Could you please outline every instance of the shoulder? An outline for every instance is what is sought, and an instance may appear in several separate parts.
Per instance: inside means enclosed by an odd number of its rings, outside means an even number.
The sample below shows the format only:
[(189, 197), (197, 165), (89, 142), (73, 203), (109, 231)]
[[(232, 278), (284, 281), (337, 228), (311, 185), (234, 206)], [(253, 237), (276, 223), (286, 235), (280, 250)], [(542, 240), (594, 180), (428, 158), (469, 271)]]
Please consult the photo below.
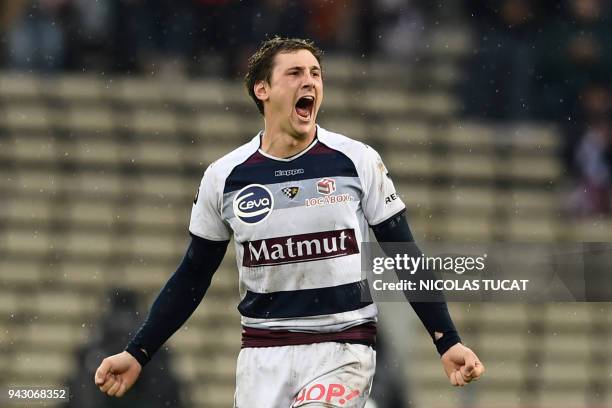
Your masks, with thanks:
[(358, 168), (363, 165), (369, 162), (380, 160), (377, 152), (371, 147), (365, 143), (351, 138), (339, 133), (332, 132), (323, 128), (319, 127), (319, 133), (318, 137), (320, 141), (331, 148), (339, 151), (346, 155)]
[(256, 153), (259, 147), (259, 134), (253, 138), (253, 139), (223, 156), (209, 165), (209, 166), (206, 170), (205, 176), (217, 181), (222, 181), (226, 179), (233, 170), (233, 169), (246, 161), (255, 153)]

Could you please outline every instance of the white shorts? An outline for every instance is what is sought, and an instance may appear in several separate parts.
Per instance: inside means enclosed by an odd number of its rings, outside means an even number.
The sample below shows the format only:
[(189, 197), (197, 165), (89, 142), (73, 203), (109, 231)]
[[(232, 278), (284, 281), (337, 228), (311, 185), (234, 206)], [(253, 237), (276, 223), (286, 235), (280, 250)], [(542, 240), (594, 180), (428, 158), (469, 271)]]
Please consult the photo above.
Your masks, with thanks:
[(245, 348), (240, 351), (237, 362), (236, 389), (233, 408), (295, 408), (299, 407), (314, 408), (318, 407), (363, 408), (370, 392), (376, 364), (376, 352), (366, 345), (329, 342), (305, 345), (253, 348)]

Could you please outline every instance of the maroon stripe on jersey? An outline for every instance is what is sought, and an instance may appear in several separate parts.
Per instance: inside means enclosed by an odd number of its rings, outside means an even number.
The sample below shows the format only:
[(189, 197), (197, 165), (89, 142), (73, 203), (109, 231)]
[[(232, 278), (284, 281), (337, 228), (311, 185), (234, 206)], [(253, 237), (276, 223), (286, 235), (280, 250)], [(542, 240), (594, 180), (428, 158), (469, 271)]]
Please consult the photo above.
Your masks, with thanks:
[(259, 163), (264, 161), (268, 159), (264, 156), (258, 151), (256, 151), (242, 164), (250, 165)]
[(359, 248), (353, 229), (345, 229), (270, 238), (243, 243), (243, 266), (248, 267), (258, 266), (277, 265), (299, 262), (304, 262), (345, 256), (359, 253)]
[(257, 329), (243, 326), (242, 335), (242, 348), (275, 347), (294, 345), (303, 345), (327, 342), (341, 342), (348, 343), (355, 342), (375, 346), (377, 329), (375, 323), (367, 323), (361, 325), (355, 326), (340, 332), (326, 333), (299, 332), (284, 330), (279, 330)]
[(307, 154), (321, 155), (322, 154), (335, 154), (338, 152), (319, 141), (312, 149), (307, 152)]

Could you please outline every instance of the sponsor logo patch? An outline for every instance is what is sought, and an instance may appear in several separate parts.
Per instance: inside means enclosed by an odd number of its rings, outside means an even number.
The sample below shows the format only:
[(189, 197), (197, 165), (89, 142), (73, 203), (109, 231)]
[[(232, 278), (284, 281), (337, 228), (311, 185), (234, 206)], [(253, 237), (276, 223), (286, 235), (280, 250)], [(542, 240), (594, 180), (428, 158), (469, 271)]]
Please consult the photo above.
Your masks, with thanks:
[(328, 195), (320, 197), (309, 198), (305, 199), (305, 204), (307, 207), (318, 206), (322, 206), (331, 204), (344, 203), (354, 201), (354, 199), (348, 192), (343, 194), (335, 195)]
[(385, 198), (385, 204), (388, 204), (397, 199), (397, 197), (396, 193), (391, 193), (390, 195)]
[(335, 180), (330, 178), (323, 178), (317, 182), (317, 191), (321, 194), (325, 195), (329, 195), (336, 191), (336, 189)]
[(345, 229), (272, 238), (243, 242), (243, 266), (247, 267), (276, 265), (299, 262), (304, 262), (350, 255), (360, 253), (353, 229)]
[(233, 210), (236, 217), (242, 222), (246, 224), (253, 225), (263, 221), (269, 216), (273, 209), (274, 203), (273, 197), (269, 189), (262, 185), (258, 184), (251, 184), (240, 190), (235, 196), (233, 202)]
[(360, 394), (359, 390), (352, 390), (342, 384), (333, 383), (329, 384), (323, 384), (318, 383), (302, 388), (296, 397), (291, 407), (298, 407), (304, 404), (309, 404), (310, 401), (323, 401), (327, 403), (331, 403), (343, 405), (345, 404), (354, 398), (359, 396)]

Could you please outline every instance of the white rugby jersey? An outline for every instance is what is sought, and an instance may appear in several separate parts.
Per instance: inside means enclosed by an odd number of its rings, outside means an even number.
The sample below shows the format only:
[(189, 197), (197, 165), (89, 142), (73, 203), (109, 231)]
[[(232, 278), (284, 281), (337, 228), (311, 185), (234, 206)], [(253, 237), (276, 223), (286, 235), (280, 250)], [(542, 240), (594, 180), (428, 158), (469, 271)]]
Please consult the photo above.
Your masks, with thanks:
[(376, 321), (376, 304), (361, 299), (368, 286), (362, 279), (360, 250), (362, 241), (368, 241), (369, 226), (381, 223), (405, 208), (377, 152), (365, 144), (317, 126), (317, 136), (310, 146), (295, 156), (283, 159), (270, 156), (260, 149), (262, 131), (249, 142), (211, 164), (205, 172), (193, 207), (189, 229), (193, 234), (209, 240), (229, 240), (233, 234), (239, 277), (240, 303), (238, 307), (245, 327), (322, 332), (340, 331), (363, 323)]

